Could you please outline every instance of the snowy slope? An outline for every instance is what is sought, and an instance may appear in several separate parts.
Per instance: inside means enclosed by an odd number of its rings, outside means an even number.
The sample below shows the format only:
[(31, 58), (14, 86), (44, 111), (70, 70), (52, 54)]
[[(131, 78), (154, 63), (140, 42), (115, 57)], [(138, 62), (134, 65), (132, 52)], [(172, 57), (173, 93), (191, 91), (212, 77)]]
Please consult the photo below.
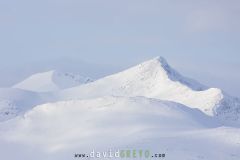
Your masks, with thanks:
[(28, 110), (33, 108), (34, 106), (48, 102), (57, 101), (54, 97), (54, 93), (49, 93), (47, 92), (57, 91), (62, 89), (79, 85), (85, 83), (89, 83), (91, 80), (88, 78), (84, 78), (78, 75), (74, 75), (69, 73), (63, 73), (55, 71), (48, 71), (50, 72), (38, 73), (33, 75), (28, 78), (20, 83), (16, 85), (11, 88), (0, 88), (0, 122), (3, 121), (8, 120), (17, 116), (23, 114)]
[[(45, 104), (36, 107), (21, 117), (0, 124), (0, 148), (1, 156), (5, 159), (15, 160), (20, 159), (37, 159), (54, 160), (73, 159), (74, 153), (84, 153), (89, 152), (93, 149), (100, 151), (108, 151), (109, 148), (116, 149), (149, 149), (153, 152), (166, 154), (168, 160), (185, 159), (208, 160), (225, 159), (237, 160), (240, 156), (239, 148), (240, 146), (240, 129), (218, 127), (219, 125), (213, 118), (207, 116), (198, 110), (189, 108), (180, 104), (141, 97), (130, 98), (124, 97), (115, 97), (110, 96), (93, 99), (83, 100), (76, 100)], [(10, 154), (14, 149), (16, 154)]]
[(87, 98), (92, 98), (100, 96), (109, 95), (134, 97), (135, 96), (142, 96), (159, 99), (172, 101), (180, 103), (192, 108), (197, 108), (207, 114), (212, 116), (216, 115), (225, 124), (235, 125), (240, 125), (240, 104), (238, 99), (229, 96), (219, 89), (217, 88), (208, 88), (191, 79), (182, 76), (169, 65), (164, 58), (158, 57), (131, 68), (119, 73), (105, 77), (92, 83), (75, 87), (61, 91), (59, 95), (61, 99), (71, 99), (78, 98), (82, 99)]
[(89, 78), (82, 77), (79, 75), (69, 73), (65, 73), (54, 70), (51, 71), (40, 73), (35, 74), (31, 76), (19, 83), (13, 86), (13, 88), (16, 88), (28, 90), (38, 92), (44, 92), (55, 91), (67, 88), (73, 87), (78, 85), (83, 84), (90, 82), (91, 82), (91, 79)]
[(51, 95), (43, 93), (42, 94), (24, 90), (20, 89), (10, 88), (0, 88), (0, 122), (3, 121), (13, 118), (19, 115), (23, 114), (28, 110), (35, 106), (46, 102), (47, 101), (51, 102), (53, 98)]

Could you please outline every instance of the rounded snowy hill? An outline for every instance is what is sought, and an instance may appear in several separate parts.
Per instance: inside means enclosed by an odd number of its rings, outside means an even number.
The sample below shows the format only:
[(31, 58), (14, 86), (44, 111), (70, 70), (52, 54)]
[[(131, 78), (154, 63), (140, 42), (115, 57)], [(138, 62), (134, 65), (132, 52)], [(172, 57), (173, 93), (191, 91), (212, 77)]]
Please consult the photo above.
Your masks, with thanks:
[[(0, 146), (2, 153), (2, 157), (14, 160), (19, 158), (19, 154), (22, 159), (46, 159), (50, 156), (52, 160), (63, 160), (77, 152), (89, 153), (93, 148), (99, 151), (106, 151), (110, 148), (115, 149), (144, 148), (151, 149), (152, 152), (161, 152), (166, 153), (168, 159), (174, 160), (180, 157), (183, 159), (193, 159), (200, 156), (199, 160), (203, 157), (207, 160), (215, 159), (219, 156), (225, 159), (231, 159), (235, 160), (240, 156), (238, 143), (240, 130), (231, 128), (218, 128), (219, 126), (215, 119), (204, 114), (197, 109), (193, 109), (177, 103), (142, 97), (119, 97), (107, 96), (92, 99), (82, 100), (75, 100), (44, 104), (37, 106), (22, 116), (0, 124), (0, 144), (7, 144)], [(12, 146), (16, 149), (16, 154), (10, 154)], [(224, 153), (220, 146), (224, 146)], [(36, 153), (41, 156), (35, 157)]]
[(50, 71), (41, 73), (37, 73), (31, 76), (19, 83), (13, 86), (13, 88), (17, 88), (27, 90), (38, 92), (45, 92), (56, 91), (76, 86), (87, 83), (93, 81), (89, 78), (86, 78), (79, 75), (69, 73), (65, 73), (54, 70)]

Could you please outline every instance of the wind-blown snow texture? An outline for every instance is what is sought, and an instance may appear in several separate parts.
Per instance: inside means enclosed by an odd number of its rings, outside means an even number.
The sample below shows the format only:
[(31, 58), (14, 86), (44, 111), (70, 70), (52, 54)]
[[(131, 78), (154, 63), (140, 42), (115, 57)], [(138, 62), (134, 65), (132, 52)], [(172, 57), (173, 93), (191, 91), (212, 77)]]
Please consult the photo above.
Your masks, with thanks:
[(76, 87), (75, 78), (70, 78), (65, 74), (59, 74), (54, 71), (34, 75), (9, 89), (0, 89), (0, 153), (2, 158), (11, 160), (24, 159), (44, 159), (55, 160), (74, 159), (74, 153), (84, 153), (96, 149), (103, 151), (110, 149), (142, 149), (146, 148), (157, 153), (164, 152), (167, 160), (186, 159), (223, 160), (227, 159), (236, 160), (240, 159), (240, 100), (230, 96), (220, 89), (207, 87), (194, 80), (182, 76), (168, 64), (164, 58), (158, 57), (116, 74), (108, 76), (92, 82), (85, 81), (78, 81), (80, 85)]

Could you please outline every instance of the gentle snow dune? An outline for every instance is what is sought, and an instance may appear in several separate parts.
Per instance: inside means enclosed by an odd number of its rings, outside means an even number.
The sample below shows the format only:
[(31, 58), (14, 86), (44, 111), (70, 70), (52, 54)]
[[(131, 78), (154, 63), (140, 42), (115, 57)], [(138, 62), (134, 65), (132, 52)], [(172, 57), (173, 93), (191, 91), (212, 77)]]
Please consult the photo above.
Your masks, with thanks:
[(69, 73), (65, 73), (54, 70), (51, 71), (40, 73), (35, 74), (31, 76), (19, 83), (13, 86), (13, 88), (16, 88), (28, 90), (38, 92), (45, 92), (56, 91), (76, 86), (90, 82), (91, 80), (90, 78), (86, 78), (79, 75)]
[[(82, 100), (76, 100), (45, 104), (36, 107), (21, 117), (2, 123), (0, 127), (0, 143), (5, 144), (6, 148), (0, 145), (2, 156), (12, 160), (19, 159), (19, 154), (22, 159), (47, 159), (51, 160), (60, 159), (73, 159), (74, 153), (87, 153), (94, 149), (101, 151), (106, 151), (110, 148), (115, 149), (149, 149), (153, 152), (159, 153), (166, 153), (167, 159), (172, 160), (181, 157), (181, 159), (199, 159), (212, 160), (218, 158), (236, 160), (240, 155), (239, 149), (240, 145), (240, 130), (231, 128), (215, 128), (220, 125), (211, 117), (207, 116), (198, 110), (189, 108), (183, 105), (177, 103), (141, 97), (128, 98), (126, 97), (115, 97), (109, 96), (94, 99)], [(10, 154), (9, 148), (16, 150), (16, 154)]]

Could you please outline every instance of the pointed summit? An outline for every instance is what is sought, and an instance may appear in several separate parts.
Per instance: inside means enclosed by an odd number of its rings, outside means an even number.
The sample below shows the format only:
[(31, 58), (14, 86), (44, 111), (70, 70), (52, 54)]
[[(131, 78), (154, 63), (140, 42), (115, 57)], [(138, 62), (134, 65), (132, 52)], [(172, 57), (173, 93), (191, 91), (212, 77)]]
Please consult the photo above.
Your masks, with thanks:
[(159, 62), (164, 66), (167, 66), (168, 64), (167, 60), (163, 57), (162, 56), (158, 56), (154, 58), (153, 59), (153, 60), (157, 60)]
[(161, 78), (169, 79), (171, 81), (177, 82), (192, 89), (193, 90), (200, 91), (205, 90), (209, 87), (207, 87), (192, 79), (187, 77), (182, 76), (181, 74), (169, 65), (166, 59), (160, 56), (159, 56), (144, 62), (139, 65), (140, 68), (142, 68), (143, 72), (150, 72), (154, 70), (155, 70)]

